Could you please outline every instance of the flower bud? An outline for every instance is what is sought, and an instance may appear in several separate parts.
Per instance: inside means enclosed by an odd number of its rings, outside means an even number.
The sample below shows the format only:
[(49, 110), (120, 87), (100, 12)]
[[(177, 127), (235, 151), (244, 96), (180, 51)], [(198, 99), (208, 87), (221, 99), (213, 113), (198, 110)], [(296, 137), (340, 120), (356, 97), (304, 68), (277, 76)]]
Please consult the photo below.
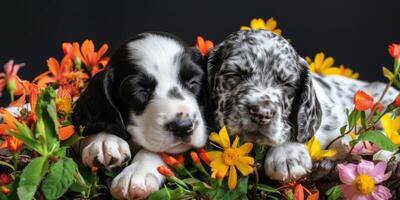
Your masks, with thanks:
[(373, 99), (373, 98), (363, 91), (360, 90), (356, 92), (353, 98), (353, 102), (355, 106), (355, 110), (358, 111), (364, 111), (370, 109), (374, 106)]
[(182, 154), (178, 154), (177, 156), (176, 154), (176, 158), (178, 162), (182, 165), (184, 165), (185, 158)]
[(160, 166), (158, 167), (157, 168), (158, 172), (164, 176), (168, 177), (166, 178), (173, 177), (175, 176), (171, 169), (166, 166)]
[(192, 160), (195, 165), (197, 165), (201, 164), (200, 158), (199, 158), (197, 153), (192, 151), (191, 153), (190, 151), (190, 155)]
[(180, 162), (172, 156), (166, 153), (161, 153), (160, 155), (163, 161), (169, 165), (174, 167), (178, 167), (180, 164)]
[(11, 192), (10, 189), (5, 186), (1, 186), (1, 191), (6, 195)]
[(198, 149), (199, 157), (200, 155), (201, 160), (203, 160), (203, 162), (204, 162), (208, 165), (210, 165), (210, 161), (211, 162), (207, 155), (207, 151), (206, 153), (205, 149), (201, 148), (202, 149)]
[(400, 107), (400, 95), (398, 95), (396, 99), (395, 99), (393, 103), (395, 107)]

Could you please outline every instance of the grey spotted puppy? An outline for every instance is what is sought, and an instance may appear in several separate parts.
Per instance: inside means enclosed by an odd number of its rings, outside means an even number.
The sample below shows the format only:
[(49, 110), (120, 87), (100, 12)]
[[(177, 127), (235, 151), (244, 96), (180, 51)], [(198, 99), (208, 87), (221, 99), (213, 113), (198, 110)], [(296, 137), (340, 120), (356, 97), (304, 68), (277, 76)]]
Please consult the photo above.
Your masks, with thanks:
[[(256, 143), (270, 146), (264, 164), (266, 173), (270, 178), (283, 181), (303, 176), (311, 170), (312, 161), (303, 143), (309, 140), (314, 134), (321, 143), (321, 147), (325, 148), (330, 142), (340, 134), (339, 130), (346, 122), (345, 108), (352, 109), (353, 105), (352, 101), (354, 93), (358, 90), (363, 90), (376, 98), (386, 85), (382, 83), (371, 83), (350, 79), (340, 76), (325, 76), (309, 72), (307, 63), (284, 38), (266, 30), (248, 30), (235, 32), (227, 37), (224, 41), (213, 48), (207, 55), (207, 72), (208, 108), (218, 127), (226, 125), (230, 134), (244, 134), (245, 139)], [(382, 103), (386, 105), (393, 101), (398, 94), (396, 90), (391, 88)], [(339, 151), (337, 156), (339, 159), (344, 151), (342, 143), (338, 141), (331, 146)]]

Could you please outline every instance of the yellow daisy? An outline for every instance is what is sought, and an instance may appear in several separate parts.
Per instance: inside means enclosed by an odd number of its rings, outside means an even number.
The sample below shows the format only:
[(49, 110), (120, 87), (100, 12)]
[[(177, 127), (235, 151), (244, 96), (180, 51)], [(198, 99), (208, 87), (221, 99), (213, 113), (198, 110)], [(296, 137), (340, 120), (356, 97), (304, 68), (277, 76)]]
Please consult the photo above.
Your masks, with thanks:
[(229, 174), (228, 181), (228, 188), (231, 190), (235, 188), (237, 183), (237, 173), (236, 168), (241, 172), (243, 176), (247, 176), (253, 172), (254, 158), (246, 155), (252, 150), (253, 144), (251, 143), (246, 143), (239, 147), (237, 147), (240, 138), (236, 135), (232, 145), (231, 145), (229, 136), (225, 127), (223, 127), (218, 134), (214, 132), (209, 137), (209, 139), (217, 144), (222, 147), (223, 151), (213, 151), (207, 152), (207, 155), (211, 161), (210, 165), (212, 173), (212, 177), (216, 178), (217, 173), (224, 177), (227, 173)]
[(317, 140), (315, 136), (314, 136), (305, 144), (308, 151), (311, 157), (314, 161), (320, 160), (327, 157), (331, 157), (335, 155), (337, 151), (333, 150), (321, 150), (321, 146), (319, 141)]
[(392, 143), (398, 146), (400, 145), (400, 137), (399, 133), (400, 127), (400, 116), (398, 116), (394, 119), (389, 115), (391, 114), (385, 114), (380, 120), (382, 124), (384, 131), (385, 132), (387, 137), (392, 141)]
[(358, 79), (359, 73), (353, 73), (353, 71), (352, 70), (341, 65), (339, 67), (335, 67), (334, 64), (335, 60), (331, 57), (329, 57), (325, 58), (325, 54), (321, 52), (321, 53), (316, 54), (316, 55), (313, 62), (309, 56), (305, 58), (309, 65), (309, 67), (310, 71), (321, 74), (328, 75), (338, 75), (343, 76), (354, 79)]
[(268, 30), (273, 32), (277, 34), (277, 35), (281, 35), (282, 34), (282, 30), (277, 28), (277, 21), (273, 18), (269, 18), (269, 19), (265, 21), (261, 18), (253, 18), (250, 23), (250, 27), (248, 26), (241, 26), (240, 30), (247, 30), (251, 29), (260, 30), (260, 29), (264, 30)]

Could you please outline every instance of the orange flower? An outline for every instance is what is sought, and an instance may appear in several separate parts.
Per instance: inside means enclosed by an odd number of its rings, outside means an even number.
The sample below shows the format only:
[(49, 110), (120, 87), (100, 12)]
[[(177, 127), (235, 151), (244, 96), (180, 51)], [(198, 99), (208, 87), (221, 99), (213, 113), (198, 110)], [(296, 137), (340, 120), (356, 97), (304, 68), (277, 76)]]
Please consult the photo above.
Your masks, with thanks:
[(3, 148), (7, 148), (10, 152), (14, 154), (15, 153), (19, 151), (22, 146), (23, 142), (14, 137), (10, 135), (8, 135), (5, 139), (0, 145), (0, 149)]
[(197, 153), (192, 151), (191, 153), (190, 151), (190, 155), (192, 160), (195, 165), (197, 165), (201, 164), (201, 162)]
[(208, 52), (208, 50), (214, 46), (213, 42), (209, 40), (203, 40), (205, 39), (201, 36), (198, 36), (197, 39), (196, 47), (198, 48), (203, 56)]
[(182, 165), (184, 165), (185, 158), (182, 154), (178, 154), (177, 156), (176, 154), (176, 158), (178, 162)]
[(172, 156), (166, 153), (160, 153), (160, 155), (163, 161), (169, 165), (175, 167), (179, 166), (180, 164), (180, 162)]
[(17, 127), (16, 127), (15, 123), (19, 122), (18, 121), (13, 115), (4, 108), (1, 108), (0, 110), (0, 114), (1, 114), (3, 118), (3, 122), (4, 123), (0, 124), (0, 135), (6, 134), (8, 130), (12, 130), (16, 132), (17, 131)]
[(208, 166), (211, 162), (208, 156), (207, 155), (207, 151), (206, 153), (205, 149), (201, 148), (196, 151), (198, 152), (200, 157), (203, 161), (204, 162), (205, 162)]
[(160, 166), (158, 167), (157, 168), (158, 172), (163, 175), (167, 177), (173, 177), (175, 176), (171, 169), (166, 166)]
[(374, 106), (374, 102), (372, 97), (367, 94), (363, 91), (360, 90), (356, 92), (353, 99), (353, 102), (355, 106), (355, 110), (358, 111), (364, 111), (368, 109), (370, 109)]
[(392, 43), (394, 44), (389, 45), (388, 50), (391, 56), (395, 59), (400, 59), (400, 44), (396, 44)]
[(17, 74), (20, 68), (25, 65), (24, 63), (16, 64), (15, 65), (13, 60), (9, 60), (4, 66), (4, 69), (5, 73), (1, 73), (0, 76), (0, 95), (1, 97), (1, 93), (5, 86), (7, 86), (7, 88), (10, 94), (11, 99), (13, 102), (14, 95), (17, 85)]
[(70, 92), (70, 89), (65, 87), (61, 87), (57, 92), (56, 101), (56, 108), (58, 112), (62, 112), (68, 114), (72, 112), (72, 100)]
[(4, 186), (1, 186), (1, 191), (6, 195), (12, 191), (8, 188), (9, 187)]
[(400, 107), (400, 96), (399, 94), (393, 103), (396, 107)]
[(103, 57), (103, 56), (108, 49), (108, 45), (104, 43), (96, 53), (95, 49), (94, 44), (92, 40), (85, 40), (83, 43), (81, 48), (79, 47), (79, 43), (74, 42), (73, 44), (69, 43), (63, 43), (63, 49), (65, 54), (71, 58), (71, 56), (74, 60), (77, 59), (81, 60), (89, 70), (90, 71), (92, 76), (96, 74), (97, 72), (103, 70), (98, 67), (99, 63), (100, 64), (105, 68), (109, 60), (109, 57)]
[[(65, 73), (69, 73), (73, 71), (73, 65), (72, 61), (69, 57), (65, 56), (60, 63), (54, 58), (52, 57), (47, 60), (47, 65), (49, 70), (46, 72), (41, 74), (34, 79), (33, 82), (38, 82), (36, 83), (40, 86), (38, 87), (44, 87), (48, 85), (46, 84), (53, 83), (66, 84), (67, 80), (64, 76)], [(51, 76), (48, 75), (51, 74)]]
[(69, 139), (73, 134), (74, 136), (75, 130), (73, 125), (69, 125), (67, 126), (61, 127), (59, 128), (59, 132), (58, 134), (59, 140), (63, 141)]

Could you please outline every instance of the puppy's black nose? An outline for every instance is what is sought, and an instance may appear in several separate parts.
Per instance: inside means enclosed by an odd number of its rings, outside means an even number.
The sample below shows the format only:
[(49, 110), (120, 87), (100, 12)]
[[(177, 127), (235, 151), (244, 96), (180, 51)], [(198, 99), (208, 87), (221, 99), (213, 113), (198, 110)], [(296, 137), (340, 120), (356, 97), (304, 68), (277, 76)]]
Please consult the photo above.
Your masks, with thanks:
[(193, 132), (193, 124), (191, 120), (187, 119), (180, 119), (169, 122), (166, 126), (167, 130), (171, 131), (175, 136), (180, 137), (185, 137), (191, 135)]
[(264, 125), (269, 123), (273, 117), (275, 113), (275, 111), (270, 107), (272, 106), (266, 105), (262, 106), (258, 105), (253, 105), (249, 106), (249, 113), (251, 117), (252, 120), (259, 124)]

